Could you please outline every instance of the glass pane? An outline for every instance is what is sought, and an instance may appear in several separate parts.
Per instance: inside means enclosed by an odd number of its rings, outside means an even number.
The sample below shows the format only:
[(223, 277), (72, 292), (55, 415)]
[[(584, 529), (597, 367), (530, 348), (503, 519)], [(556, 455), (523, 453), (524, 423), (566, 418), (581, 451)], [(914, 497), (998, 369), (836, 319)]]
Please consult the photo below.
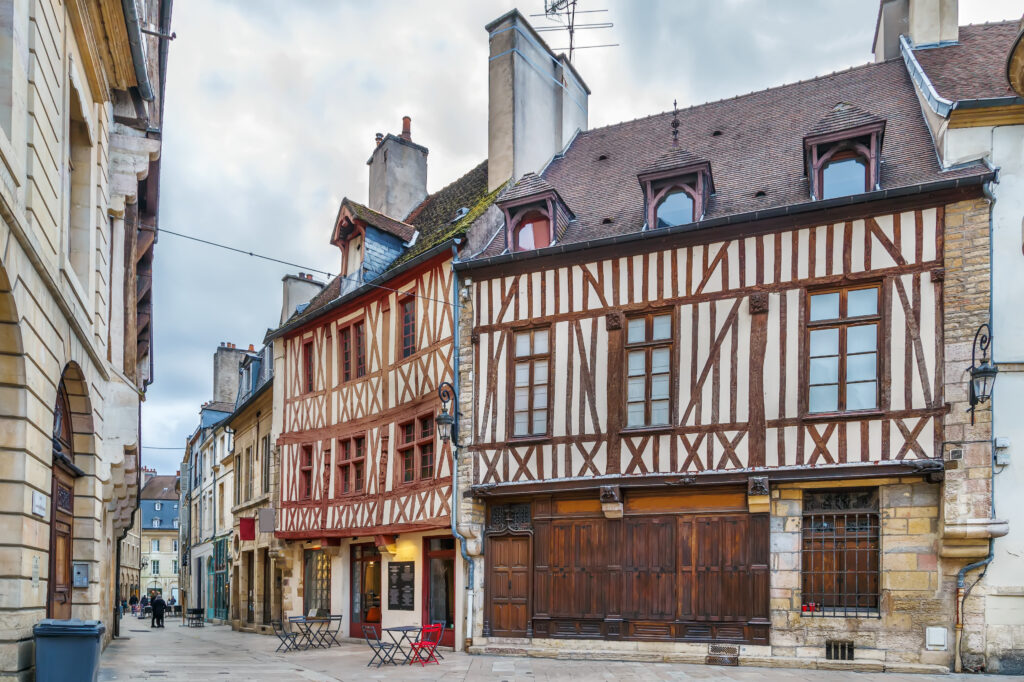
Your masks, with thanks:
[(515, 392), (514, 410), (523, 410), (528, 409), (529, 388), (517, 388)]
[(838, 382), (838, 356), (829, 357), (811, 358), (810, 363), (810, 372), (809, 383), (813, 385), (816, 384), (828, 384)]
[(628, 321), (627, 342), (632, 343), (644, 342), (646, 339), (646, 319), (642, 318), (638, 319), (632, 319)]
[(652, 373), (665, 373), (669, 371), (669, 364), (670, 352), (668, 348), (659, 348), (652, 351)]
[(671, 335), (671, 315), (660, 315), (653, 318), (653, 324), (652, 339), (657, 340), (668, 339)]
[(839, 329), (824, 329), (822, 330), (813, 330), (810, 334), (810, 357), (816, 357), (838, 355), (839, 343)]
[(825, 166), (822, 173), (822, 199), (827, 199), (863, 193), (866, 187), (866, 178), (867, 166), (860, 157), (829, 162)]
[(854, 317), (866, 315), (875, 315), (878, 311), (878, 288), (871, 288), (869, 289), (861, 289), (849, 291), (847, 295), (847, 317)]
[(812, 386), (809, 390), (809, 397), (808, 408), (810, 413), (831, 412), (838, 411), (838, 386), (834, 385), (829, 386)]
[(533, 388), (533, 408), (547, 408), (547, 386), (539, 386)]
[(533, 227), (532, 223), (525, 223), (518, 226), (515, 233), (516, 235), (516, 247), (521, 250), (535, 249)]
[(519, 436), (529, 435), (529, 414), (526, 412), (520, 412), (516, 411), (514, 415), (514, 435)]
[(810, 296), (810, 321), (837, 319), (839, 315), (840, 294), (838, 292), (814, 295)]
[(455, 579), (454, 560), (450, 558), (430, 558), (428, 615), (431, 623), (441, 622), (445, 628), (453, 627), (455, 614), (454, 606), (455, 596)]
[(547, 410), (538, 410), (533, 413), (533, 425), (532, 434), (542, 434), (546, 432), (547, 428)]
[(661, 374), (652, 376), (651, 395), (651, 399), (663, 399), (667, 400), (669, 396), (669, 374)]
[(645, 398), (645, 377), (634, 377), (628, 379), (628, 401), (643, 401)]
[(534, 362), (534, 384), (546, 384), (548, 380), (547, 377), (547, 360), (539, 360)]
[(873, 324), (851, 327), (847, 328), (847, 345), (846, 352), (850, 354), (875, 351), (877, 342), (877, 325)]
[(548, 340), (549, 332), (546, 330), (538, 330), (534, 332), (533, 346), (534, 354), (546, 354), (548, 351)]
[(529, 363), (525, 362), (515, 364), (515, 386), (528, 386), (530, 382), (529, 377)]
[(628, 371), (630, 376), (643, 375), (646, 371), (646, 353), (643, 351), (633, 351), (628, 354)]
[(515, 352), (517, 357), (527, 356), (531, 354), (531, 350), (530, 337), (529, 333), (521, 333), (516, 335)]
[(645, 425), (644, 418), (644, 403), (629, 403), (627, 409), (627, 426), (633, 427)]
[(846, 410), (859, 410), (872, 409), (877, 406), (877, 393), (875, 380), (867, 382), (856, 382), (847, 384), (846, 393)]
[(849, 382), (866, 381), (873, 381), (877, 378), (876, 369), (876, 353), (866, 353), (864, 354), (850, 355), (847, 359), (847, 373), (846, 380)]
[(666, 227), (689, 224), (693, 222), (694, 204), (693, 199), (685, 192), (680, 190), (667, 195), (657, 207), (656, 220), (656, 227)]
[(669, 423), (669, 403), (666, 399), (662, 401), (652, 401), (651, 420), (651, 425), (664, 425)]

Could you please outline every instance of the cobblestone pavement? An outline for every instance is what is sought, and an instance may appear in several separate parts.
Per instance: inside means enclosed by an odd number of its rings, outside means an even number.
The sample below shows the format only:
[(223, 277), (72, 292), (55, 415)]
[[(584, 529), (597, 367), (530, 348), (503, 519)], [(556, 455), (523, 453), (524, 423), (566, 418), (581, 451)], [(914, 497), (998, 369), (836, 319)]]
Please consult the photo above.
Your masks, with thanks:
[(445, 651), (441, 665), (366, 668), (370, 654), (365, 644), (347, 639), (340, 647), (288, 653), (276, 653), (277, 637), (233, 632), (228, 626), (182, 627), (179, 621), (168, 620), (166, 629), (151, 629), (147, 622), (125, 617), (121, 625), (122, 638), (111, 643), (102, 655), (100, 682), (137, 680), (240, 681), (267, 681), (446, 680), (522, 682), (539, 681), (613, 680), (625, 682), (654, 682), (666, 680), (710, 680), (741, 681), (756, 680), (852, 682), (911, 682), (1010, 679), (993, 676), (875, 674), (846, 672), (627, 662), (558, 660), (517, 657), (474, 656)]

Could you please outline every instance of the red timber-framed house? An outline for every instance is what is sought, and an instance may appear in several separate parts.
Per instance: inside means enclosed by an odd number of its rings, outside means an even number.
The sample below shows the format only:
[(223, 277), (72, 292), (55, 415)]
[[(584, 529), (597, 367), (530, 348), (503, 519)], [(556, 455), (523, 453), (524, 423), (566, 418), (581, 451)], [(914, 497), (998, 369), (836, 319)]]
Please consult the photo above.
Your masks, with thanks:
[(383, 627), (444, 622), (442, 644), (454, 646), (456, 639), (456, 601), (463, 592), (463, 571), (451, 525), (453, 463), (451, 448), (439, 438), (434, 420), (442, 405), (437, 392), (442, 382), (454, 382), (453, 257), (472, 225), (499, 219), (487, 186), (487, 166), (484, 162), (438, 192), (426, 194), (427, 149), (413, 142), (407, 117), (401, 135), (378, 135), (370, 161), (370, 206), (343, 199), (330, 240), (341, 251), (342, 273), (304, 308), (270, 335), (275, 345), (274, 420), (280, 448), (279, 500), (275, 534), (285, 545), (277, 560), (283, 571), (283, 613), (293, 616), (319, 611), (343, 615), (342, 634), (362, 638), (364, 625)]
[[(968, 238), (987, 239), (988, 208), (982, 193), (995, 174), (981, 161), (942, 170), (905, 64), (894, 59), (819, 78), (577, 134), (537, 175), (512, 169), (517, 180), (495, 200), (505, 222), (484, 250), (459, 262), (460, 356), (471, 358), (472, 371), (460, 368), (461, 441), (471, 454), (459, 459), (460, 521), (477, 570), (470, 616), (473, 651), (507, 650), (640, 656), (678, 660), (815, 665), (818, 658), (853, 668), (939, 670), (953, 664), (956, 574), (987, 544), (976, 504), (944, 505), (944, 421), (964, 414), (967, 363), (962, 354), (945, 358), (945, 342), (972, 335), (985, 316), (961, 311), (968, 273), (946, 245)], [(492, 55), (501, 30), (526, 31), (523, 16), (513, 13), (492, 29)], [(492, 188), (497, 170), (492, 110)]]

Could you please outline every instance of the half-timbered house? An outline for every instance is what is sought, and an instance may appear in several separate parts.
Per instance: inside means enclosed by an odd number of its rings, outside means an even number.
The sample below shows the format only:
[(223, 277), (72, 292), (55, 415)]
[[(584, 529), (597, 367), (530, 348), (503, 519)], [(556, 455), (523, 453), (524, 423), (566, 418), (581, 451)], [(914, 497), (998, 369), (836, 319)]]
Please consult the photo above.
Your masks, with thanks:
[[(472, 359), (460, 372), (461, 439), (472, 455), (459, 460), (460, 528), (473, 537), (477, 568), (471, 636), (478, 650), (599, 651), (726, 662), (850, 660), (852, 666), (950, 666), (953, 654), (954, 576), (982, 551), (994, 529), (979, 501), (941, 509), (946, 418), (964, 415), (967, 358), (945, 355), (946, 339), (960, 343), (986, 321), (982, 289), (978, 308), (961, 308), (970, 272), (949, 245), (987, 238), (988, 205), (982, 195), (995, 174), (980, 160), (942, 169), (903, 60), (891, 59), (803, 82), (579, 133), (539, 174), (523, 174), (496, 198), (504, 224), (482, 251), (459, 262), (460, 351)], [(319, 348), (313, 329), (289, 351), (298, 363), (303, 342)], [(971, 478), (988, 476), (988, 463), (977, 459)]]
[(443, 643), (452, 647), (456, 640), (456, 602), (463, 580), (451, 523), (453, 461), (450, 447), (438, 437), (434, 419), (442, 406), (437, 393), (442, 382), (454, 382), (453, 257), (473, 224), (496, 221), (495, 193), (487, 190), (487, 163), (483, 163), (435, 194), (426, 193), (426, 148), (412, 142), (408, 118), (401, 135), (379, 135), (370, 162), (370, 206), (344, 199), (330, 239), (340, 250), (341, 273), (303, 310), (270, 335), (275, 347), (274, 426), (280, 453), (279, 503), (276, 534), (286, 547), (276, 560), (283, 570), (283, 612), (290, 616), (322, 610), (343, 616), (342, 633), (362, 638), (363, 628), (444, 622)]

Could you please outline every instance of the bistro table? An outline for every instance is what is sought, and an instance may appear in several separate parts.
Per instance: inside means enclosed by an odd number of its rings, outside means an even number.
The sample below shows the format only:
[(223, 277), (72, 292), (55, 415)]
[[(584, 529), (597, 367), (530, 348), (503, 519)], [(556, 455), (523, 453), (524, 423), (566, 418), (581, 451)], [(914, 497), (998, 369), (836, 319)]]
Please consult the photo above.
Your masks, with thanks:
[(299, 644), (300, 648), (330, 648), (330, 643), (326, 641), (325, 632), (331, 620), (329, 617), (311, 617), (299, 616), (289, 618), (289, 622), (295, 626), (299, 632)]
[[(410, 637), (411, 633), (418, 633), (422, 630), (421, 626), (408, 625), (385, 628), (381, 629), (387, 633), (395, 644), (397, 649), (396, 654), (399, 653), (406, 655), (402, 664), (408, 664), (413, 652), (411, 644), (415, 641)], [(403, 647), (403, 642), (409, 645), (407, 649)], [(392, 662), (398, 664), (393, 655)]]

